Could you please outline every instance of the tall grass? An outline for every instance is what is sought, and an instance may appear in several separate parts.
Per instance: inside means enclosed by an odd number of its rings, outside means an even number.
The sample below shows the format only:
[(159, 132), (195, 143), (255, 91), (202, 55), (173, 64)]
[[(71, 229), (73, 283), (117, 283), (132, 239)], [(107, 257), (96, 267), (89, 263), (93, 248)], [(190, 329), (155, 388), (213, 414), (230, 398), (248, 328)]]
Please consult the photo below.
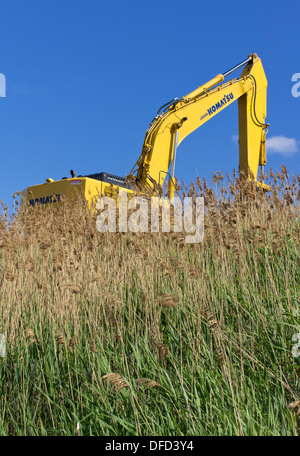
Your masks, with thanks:
[(256, 191), (252, 184), (233, 178), (226, 185), (220, 172), (215, 175), (210, 185), (203, 180), (182, 191), (192, 196), (204, 196), (206, 209), (204, 242), (197, 244), (186, 244), (182, 233), (99, 233), (96, 229), (96, 215), (92, 215), (81, 201), (76, 207), (66, 204), (58, 210), (35, 207), (25, 213), (18, 213), (10, 220), (4, 207), (0, 221), (0, 331), (6, 338), (6, 358), (0, 358), (0, 435), (7, 435), (195, 435), (298, 435), (300, 420), (300, 358), (292, 357), (293, 335), (300, 332), (299, 307), (299, 232), (297, 196), (299, 180), (288, 176), (284, 166), (280, 173), (268, 175), (271, 191), (266, 194)]

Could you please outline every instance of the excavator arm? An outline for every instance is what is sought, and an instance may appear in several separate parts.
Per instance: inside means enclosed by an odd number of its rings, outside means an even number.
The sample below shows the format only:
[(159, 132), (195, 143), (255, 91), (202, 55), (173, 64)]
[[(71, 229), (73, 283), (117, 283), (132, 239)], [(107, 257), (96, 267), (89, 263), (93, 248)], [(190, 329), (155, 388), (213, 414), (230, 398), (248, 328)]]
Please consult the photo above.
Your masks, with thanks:
[[(176, 152), (179, 145), (186, 137), (206, 122), (238, 99), (239, 121), (239, 171), (244, 173), (248, 178), (257, 181), (258, 167), (266, 164), (265, 138), (267, 126), (265, 122), (266, 114), (266, 103), (267, 81), (261, 61), (256, 54), (251, 54), (248, 59), (227, 72), (218, 76), (181, 99), (176, 99), (161, 108), (146, 133), (142, 152), (131, 173), (136, 176), (136, 182), (146, 188), (153, 189), (156, 183), (162, 186), (171, 166), (170, 187), (170, 198), (174, 196), (174, 184)], [(240, 78), (223, 83), (225, 77), (244, 65)]]

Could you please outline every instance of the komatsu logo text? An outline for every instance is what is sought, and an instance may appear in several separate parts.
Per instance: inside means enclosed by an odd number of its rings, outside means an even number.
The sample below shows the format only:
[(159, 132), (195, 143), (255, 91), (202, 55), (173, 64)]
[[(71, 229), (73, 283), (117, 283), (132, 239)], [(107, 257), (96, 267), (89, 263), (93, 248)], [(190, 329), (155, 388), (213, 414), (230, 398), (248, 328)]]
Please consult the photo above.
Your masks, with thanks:
[(43, 204), (53, 203), (61, 201), (61, 194), (54, 194), (50, 196), (47, 196), (29, 200), (29, 204), (30, 206), (34, 206), (36, 203)]
[(218, 110), (229, 102), (234, 99), (233, 93), (229, 93), (231, 94), (226, 95), (217, 103), (210, 108), (209, 107), (208, 111), (207, 111), (209, 115), (211, 115), (215, 113)]

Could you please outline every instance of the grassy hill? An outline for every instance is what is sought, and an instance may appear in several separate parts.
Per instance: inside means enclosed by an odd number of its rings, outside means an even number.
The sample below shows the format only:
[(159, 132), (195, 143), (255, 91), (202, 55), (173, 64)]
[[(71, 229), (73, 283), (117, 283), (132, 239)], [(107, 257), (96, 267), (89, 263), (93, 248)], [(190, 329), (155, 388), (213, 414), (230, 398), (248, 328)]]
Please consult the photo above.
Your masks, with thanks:
[(206, 209), (204, 241), (198, 244), (186, 244), (183, 233), (98, 233), (95, 219), (80, 201), (75, 208), (66, 204), (58, 210), (36, 207), (9, 220), (4, 207), (0, 221), (0, 332), (6, 337), (6, 358), (0, 358), (0, 435), (177, 435), (298, 435), (300, 422), (300, 357), (295, 356), (296, 334), (300, 333), (299, 280), (299, 214), (297, 202), (299, 183), (295, 177), (288, 177), (284, 166), (280, 173), (269, 175), (272, 191), (264, 195), (251, 185), (233, 179), (226, 183), (218, 173), (209, 185), (200, 180), (188, 190), (190, 196), (204, 195)]

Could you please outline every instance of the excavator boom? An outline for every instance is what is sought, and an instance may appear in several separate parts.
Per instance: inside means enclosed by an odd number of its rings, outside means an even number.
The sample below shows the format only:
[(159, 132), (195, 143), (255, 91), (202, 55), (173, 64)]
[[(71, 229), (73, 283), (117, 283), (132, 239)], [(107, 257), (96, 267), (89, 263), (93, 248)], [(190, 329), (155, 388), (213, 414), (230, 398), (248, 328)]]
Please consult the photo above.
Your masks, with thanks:
[[(218, 75), (210, 81), (179, 100), (174, 100), (161, 112), (154, 118), (145, 136), (142, 153), (131, 173), (136, 173), (136, 180), (143, 185), (152, 188), (155, 181), (161, 186), (169, 172), (171, 164), (171, 183), (174, 176), (176, 153), (177, 148), (184, 138), (238, 99), (239, 119), (239, 170), (252, 179), (257, 180), (258, 166), (266, 164), (265, 139), (267, 124), (265, 124), (266, 112), (266, 101), (267, 81), (261, 61), (254, 53), (249, 58), (226, 73)], [(223, 83), (225, 77), (246, 64), (240, 78)]]

